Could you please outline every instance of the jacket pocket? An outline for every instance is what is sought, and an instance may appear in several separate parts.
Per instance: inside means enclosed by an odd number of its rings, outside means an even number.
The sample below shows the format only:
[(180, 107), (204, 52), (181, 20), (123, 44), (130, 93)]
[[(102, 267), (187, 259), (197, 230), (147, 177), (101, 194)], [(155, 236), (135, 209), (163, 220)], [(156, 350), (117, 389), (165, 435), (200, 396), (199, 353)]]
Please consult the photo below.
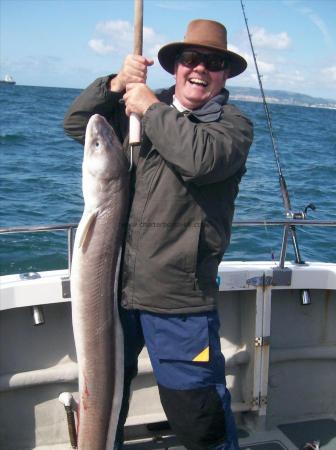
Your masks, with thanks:
[(201, 223), (194, 222), (189, 224), (185, 234), (183, 245), (183, 249), (185, 253), (183, 261), (183, 268), (186, 272), (191, 273), (195, 275), (196, 272), (199, 246), (201, 227)]
[(155, 319), (155, 343), (157, 356), (161, 360), (196, 362), (209, 362), (209, 335), (208, 318), (206, 314), (194, 314), (192, 315), (186, 315), (162, 316), (158, 315)]

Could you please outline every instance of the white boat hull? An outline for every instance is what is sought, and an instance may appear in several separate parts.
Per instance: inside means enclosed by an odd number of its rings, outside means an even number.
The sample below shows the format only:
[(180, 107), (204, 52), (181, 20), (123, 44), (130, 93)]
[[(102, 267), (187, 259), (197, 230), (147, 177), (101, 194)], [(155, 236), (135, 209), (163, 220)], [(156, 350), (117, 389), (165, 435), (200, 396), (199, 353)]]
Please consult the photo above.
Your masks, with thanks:
[[(312, 263), (301, 266), (286, 264), (293, 272), (289, 286), (275, 286), (271, 284), (275, 263), (257, 262), (226, 262), (219, 267), (221, 334), (222, 351), (226, 359), (227, 383), (232, 395), (233, 407), (241, 433), (240, 444), (246, 446), (256, 442), (281, 442), (284, 448), (294, 449), (298, 448), (287, 430), (289, 424), (320, 420), (333, 425), (335, 420), (336, 390), (334, 376), (336, 372), (336, 264)], [(23, 280), (17, 275), (1, 276), (0, 319), (1, 341), (0, 382), (0, 449), (70, 449), (64, 406), (58, 401), (59, 392), (67, 391), (77, 394), (77, 367), (72, 331), (70, 298), (67, 298), (67, 271), (40, 272), (40, 278)], [(153, 447), (152, 436), (160, 436), (169, 440), (170, 432), (158, 423), (166, 420), (159, 398), (147, 353), (145, 348), (139, 358), (139, 374), (134, 381), (131, 405), (127, 422), (126, 434), (130, 447), (141, 441), (140, 448), (145, 448), (145, 442), (151, 442), (152, 448), (162, 448), (163, 444)], [(31, 307), (42, 305), (45, 324), (33, 327)], [(299, 302), (301, 289), (310, 289), (312, 303), (304, 306)], [(336, 432), (330, 437), (325, 449), (336, 448)], [(287, 428), (281, 429), (280, 424), (287, 424)]]

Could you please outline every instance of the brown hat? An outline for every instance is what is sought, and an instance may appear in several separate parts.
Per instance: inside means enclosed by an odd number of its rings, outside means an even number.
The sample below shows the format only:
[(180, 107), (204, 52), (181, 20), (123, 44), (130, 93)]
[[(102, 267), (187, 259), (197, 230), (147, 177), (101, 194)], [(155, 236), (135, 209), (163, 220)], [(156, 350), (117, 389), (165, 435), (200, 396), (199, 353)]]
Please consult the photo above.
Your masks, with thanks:
[(158, 53), (158, 58), (161, 65), (165, 70), (174, 75), (174, 66), (177, 55), (185, 48), (189, 46), (199, 46), (204, 48), (218, 51), (226, 55), (229, 61), (230, 73), (229, 78), (236, 76), (244, 71), (247, 67), (247, 63), (245, 59), (239, 55), (231, 51), (227, 50), (227, 32), (225, 27), (221, 23), (211, 20), (197, 19), (190, 22), (183, 42), (174, 42), (166, 45), (161, 48)]

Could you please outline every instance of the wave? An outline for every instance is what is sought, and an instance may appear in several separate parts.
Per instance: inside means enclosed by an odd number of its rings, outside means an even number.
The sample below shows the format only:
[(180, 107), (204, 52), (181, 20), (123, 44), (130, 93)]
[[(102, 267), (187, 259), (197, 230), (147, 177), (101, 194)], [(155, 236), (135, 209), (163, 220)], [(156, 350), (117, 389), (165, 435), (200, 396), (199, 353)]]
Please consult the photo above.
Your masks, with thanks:
[(0, 144), (13, 143), (20, 143), (25, 141), (26, 137), (27, 136), (17, 133), (18, 134), (13, 133), (15, 134), (0, 134)]
[[(81, 146), (67, 137), (61, 129), (64, 113), (79, 91), (57, 88), (19, 87), (14, 91), (0, 93), (0, 101), (6, 104), (6, 114), (3, 118), (0, 137), (2, 182), (0, 190), (0, 200), (3, 213), (1, 218), (2, 226), (23, 226), (28, 224), (77, 223), (81, 215), (83, 204), (81, 189), (81, 165), (83, 152)], [(317, 207), (316, 211), (309, 210), (308, 218), (326, 220), (336, 218), (335, 171), (336, 138), (335, 133), (335, 111), (313, 109), (270, 104), (272, 120), (279, 149), (280, 159), (290, 195), (293, 211), (301, 210), (312, 201)], [(285, 216), (274, 157), (262, 104), (238, 101), (237, 105), (254, 123), (254, 140), (247, 163), (247, 172), (242, 180), (236, 204), (235, 219), (279, 219)], [(13, 235), (1, 236), (0, 244), (1, 272), (8, 273), (66, 267), (66, 245), (53, 235), (41, 237), (38, 233), (22, 239)], [(225, 255), (225, 260), (270, 260), (279, 258), (282, 238), (282, 227), (233, 227), (231, 244)], [(335, 228), (298, 227), (299, 242), (303, 260), (336, 261)], [(290, 241), (288, 247), (288, 259), (294, 259)]]

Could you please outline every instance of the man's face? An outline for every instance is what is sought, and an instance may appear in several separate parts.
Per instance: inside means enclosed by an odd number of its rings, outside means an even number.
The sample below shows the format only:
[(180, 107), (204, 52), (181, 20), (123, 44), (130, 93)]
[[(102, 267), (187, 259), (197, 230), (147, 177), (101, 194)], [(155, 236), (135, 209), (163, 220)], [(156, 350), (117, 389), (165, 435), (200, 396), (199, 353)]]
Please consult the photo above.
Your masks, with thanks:
[[(191, 110), (199, 108), (219, 93), (224, 86), (229, 73), (227, 69), (216, 71), (212, 71), (206, 68), (203, 62), (198, 63), (195, 67), (190, 67), (178, 61), (175, 66), (175, 73), (176, 81), (175, 94), (177, 98), (184, 107)], [(218, 53), (198, 47), (188, 47), (187, 51), (196, 50), (199, 54), (214, 55), (218, 55)]]

